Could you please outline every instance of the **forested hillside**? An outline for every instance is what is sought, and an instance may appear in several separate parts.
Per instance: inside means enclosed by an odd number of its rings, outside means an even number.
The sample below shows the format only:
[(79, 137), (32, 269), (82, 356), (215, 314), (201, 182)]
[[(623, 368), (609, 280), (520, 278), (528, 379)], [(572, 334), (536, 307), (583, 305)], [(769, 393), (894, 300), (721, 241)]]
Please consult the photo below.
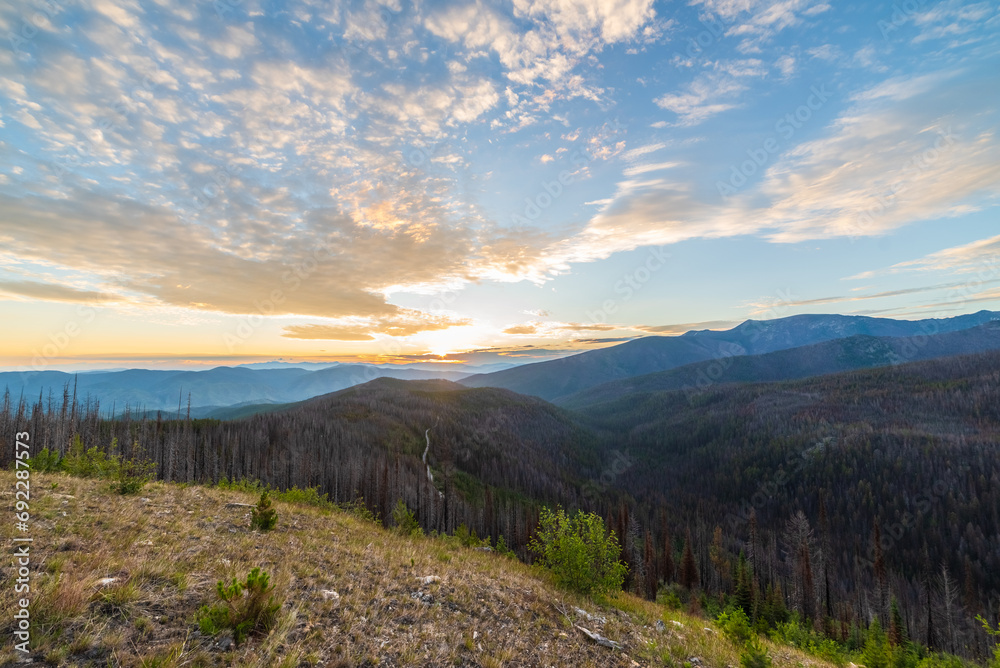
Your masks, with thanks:
[(249, 478), (282, 487), (317, 487), (337, 502), (362, 498), (367, 507), (385, 518), (398, 498), (412, 508), (424, 529), (450, 533), (463, 526), (496, 541), (500, 536), (523, 557), (542, 504), (599, 511), (621, 539), (630, 571), (625, 586), (648, 597), (671, 585), (708, 605), (725, 597), (741, 597), (761, 623), (778, 625), (790, 609), (832, 637), (847, 641), (873, 617), (932, 647), (983, 657), (988, 641), (971, 620), (977, 613), (995, 619), (1000, 608), (1000, 353), (993, 352), (777, 383), (711, 386), (701, 391), (633, 392), (575, 413), (501, 389), (468, 389), (446, 381), (379, 380), (312, 400), (289, 410), (225, 422), (207, 420), (101, 419), (96, 410), (61, 404), (29, 406), (6, 399), (0, 425), (5, 466), (10, 464), (14, 431), (31, 430), (35, 449), (45, 446), (64, 453), (79, 434), (80, 448), (137, 442), (165, 480), (201, 482)]
[[(690, 331), (680, 336), (657, 336), (645, 337), (612, 347), (595, 350), (552, 361), (540, 362), (486, 374), (478, 374), (459, 380), (461, 384), (472, 387), (500, 387), (558, 402), (571, 395), (603, 383), (676, 368), (684, 365), (745, 355), (760, 355), (859, 335), (877, 337), (905, 337), (916, 343), (944, 333), (969, 329), (1000, 320), (1000, 312), (982, 311), (951, 318), (908, 321), (860, 316), (828, 315), (799, 315), (769, 320), (749, 320), (727, 331)], [(960, 349), (942, 350), (937, 354), (948, 355), (972, 352)]]
[(641, 375), (601, 384), (558, 400), (558, 405), (573, 409), (581, 409), (589, 405), (605, 402), (631, 393), (682, 389), (688, 392), (698, 392), (716, 384), (778, 381), (804, 378), (839, 372), (1000, 349), (1000, 322), (992, 321), (969, 329), (917, 337), (896, 337), (859, 335), (758, 355), (723, 355), (711, 360), (682, 366), (671, 370)]

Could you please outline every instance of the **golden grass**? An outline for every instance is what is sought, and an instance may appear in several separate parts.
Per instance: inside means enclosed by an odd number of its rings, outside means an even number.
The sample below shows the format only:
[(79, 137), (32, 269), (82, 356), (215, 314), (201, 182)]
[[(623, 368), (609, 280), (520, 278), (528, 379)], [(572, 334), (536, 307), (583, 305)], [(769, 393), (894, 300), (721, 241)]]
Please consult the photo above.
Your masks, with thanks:
[[(484, 666), (682, 666), (694, 655), (708, 668), (739, 666), (738, 652), (708, 621), (621, 593), (601, 605), (555, 588), (544, 572), (513, 560), (429, 538), (404, 538), (345, 513), (274, 502), (280, 518), (276, 530), (265, 534), (250, 531), (246, 508), (224, 508), (227, 502), (253, 503), (248, 493), (152, 482), (139, 496), (118, 497), (103, 482), (38, 473), (32, 475), (32, 652), (37, 661), (69, 666), (142, 666), (170, 668), (185, 666)], [(199, 633), (194, 616), (201, 605), (213, 602), (216, 581), (242, 578), (255, 566), (267, 571), (284, 601), (275, 629), (237, 648)], [(824, 666), (823, 662), (786, 647), (771, 647), (776, 666)], [(0, 665), (14, 658), (10, 617), (0, 620)], [(620, 653), (598, 646), (573, 627), (578, 623), (622, 644)], [(0, 584), (0, 610), (14, 610), (15, 599), (12, 578)], [(605, 617), (604, 624), (576, 618), (575, 606)], [(0, 472), (0, 490), (13, 490), (13, 474)], [(12, 539), (12, 521), (0, 523), (0, 539)], [(421, 585), (417, 577), (439, 575), (440, 582)], [(659, 633), (653, 625), (662, 618), (667, 629)], [(324, 589), (338, 592), (339, 598), (324, 595)]]

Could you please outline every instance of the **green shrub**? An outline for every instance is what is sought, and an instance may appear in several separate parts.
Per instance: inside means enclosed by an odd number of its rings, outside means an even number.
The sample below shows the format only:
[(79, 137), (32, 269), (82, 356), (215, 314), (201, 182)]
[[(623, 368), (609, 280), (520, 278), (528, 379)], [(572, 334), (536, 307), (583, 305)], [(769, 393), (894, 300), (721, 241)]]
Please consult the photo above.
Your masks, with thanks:
[(620, 589), (627, 570), (627, 566), (619, 561), (621, 550), (614, 532), (608, 532), (601, 517), (595, 514), (579, 511), (571, 518), (560, 508), (554, 511), (543, 507), (540, 516), (540, 526), (527, 547), (538, 556), (541, 563), (552, 570), (558, 584), (581, 594), (601, 593)]
[[(114, 488), (120, 495), (137, 494), (148, 482), (154, 478), (155, 463), (142, 458), (137, 440), (133, 445), (129, 458), (125, 459), (124, 455), (110, 457), (110, 461), (112, 475), (115, 481)], [(114, 446), (117, 441), (112, 441)]]
[(341, 510), (363, 521), (370, 522), (378, 526), (382, 524), (380, 516), (369, 509), (362, 498), (359, 498), (354, 501), (348, 502), (343, 502), (336, 505)]
[(241, 584), (234, 578), (228, 585), (221, 581), (217, 582), (216, 593), (221, 602), (213, 606), (202, 606), (197, 615), (197, 622), (202, 633), (206, 635), (214, 635), (229, 629), (237, 646), (250, 637), (265, 634), (274, 626), (281, 604), (275, 600), (273, 593), (274, 587), (269, 584), (269, 575), (255, 567)]
[(62, 470), (62, 460), (58, 452), (54, 450), (51, 451), (46, 447), (33, 457), (28, 459), (28, 465), (30, 470), (38, 472), (57, 472)]
[(866, 668), (890, 668), (892, 660), (892, 656), (887, 637), (881, 626), (877, 618), (871, 622), (864, 647), (862, 651), (862, 662)]
[(502, 556), (514, 556), (514, 552), (509, 547), (506, 542), (505, 537), (501, 533), (497, 539), (494, 547), (494, 551), (498, 554)]
[[(989, 636), (996, 638), (999, 643), (1000, 641), (1000, 623), (998, 623), (998, 627), (994, 630), (986, 619), (982, 615), (978, 615), (975, 621), (979, 621)], [(1000, 668), (1000, 644), (997, 644), (994, 648), (994, 653), (989, 665), (988, 663), (989, 668)]]
[(251, 528), (263, 531), (270, 531), (277, 525), (277, 513), (272, 507), (269, 490), (265, 489), (261, 494), (257, 506), (251, 509)]
[(399, 498), (392, 512), (392, 516), (394, 527), (397, 533), (405, 536), (422, 535), (422, 530), (412, 510), (411, 511), (403, 500)]
[(316, 507), (324, 509), (332, 509), (334, 506), (333, 502), (329, 499), (327, 494), (320, 494), (318, 487), (299, 488), (294, 486), (292, 488), (282, 491), (275, 491), (274, 495), (276, 499), (287, 503), (292, 503)]
[[(108, 457), (106, 453), (93, 446), (87, 450), (84, 445), (79, 435), (74, 435), (67, 453), (62, 462), (64, 470), (71, 475), (82, 477), (108, 478), (114, 473), (115, 465), (114, 459)], [(117, 448), (117, 440), (113, 439), (111, 446), (112, 451)]]
[(741, 668), (771, 668), (772, 664), (772, 660), (766, 649), (757, 637), (753, 636), (740, 654), (740, 664)]
[(671, 610), (679, 610), (683, 605), (681, 594), (685, 590), (678, 584), (674, 583), (665, 587), (658, 591), (656, 602)]
[(455, 529), (454, 536), (463, 547), (484, 547), (489, 546), (489, 539), (481, 540), (474, 529), (470, 530), (463, 522)]
[(725, 636), (731, 641), (739, 646), (746, 645), (755, 635), (750, 623), (750, 620), (741, 608), (737, 608), (730, 612), (724, 612), (719, 615), (717, 620)]

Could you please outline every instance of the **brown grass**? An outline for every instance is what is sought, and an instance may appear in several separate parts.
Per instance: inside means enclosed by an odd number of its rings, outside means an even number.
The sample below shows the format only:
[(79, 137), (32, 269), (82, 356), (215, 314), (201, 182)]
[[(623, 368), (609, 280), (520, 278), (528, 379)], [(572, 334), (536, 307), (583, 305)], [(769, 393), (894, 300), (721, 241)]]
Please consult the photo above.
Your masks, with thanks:
[[(540, 569), (433, 538), (403, 538), (345, 513), (274, 502), (280, 516), (277, 529), (264, 535), (250, 530), (246, 508), (225, 508), (226, 502), (252, 503), (249, 494), (153, 482), (137, 498), (114, 495), (103, 482), (35, 473), (32, 477), (32, 651), (36, 662), (70, 666), (484, 666), (684, 666), (692, 656), (711, 668), (739, 665), (737, 650), (706, 621), (621, 593), (602, 606), (555, 588)], [(267, 571), (284, 601), (276, 627), (267, 635), (236, 648), (200, 633), (194, 618), (200, 605), (214, 603), (214, 586), (219, 579), (243, 578), (255, 566)], [(793, 649), (771, 647), (776, 666), (827, 665)], [(16, 658), (11, 640), (12, 620), (6, 613), (0, 620), (0, 666)], [(573, 627), (577, 623), (623, 644), (624, 652), (597, 646)], [(0, 610), (14, 610), (13, 576), (0, 583)], [(575, 606), (605, 617), (603, 624), (576, 618)], [(0, 490), (14, 489), (12, 473), (0, 472)], [(13, 521), (0, 522), (0, 539), (13, 538)], [(436, 574), (442, 581), (423, 586), (416, 578)], [(667, 631), (657, 632), (654, 623), (665, 619)], [(323, 590), (337, 591), (339, 599), (324, 597)]]

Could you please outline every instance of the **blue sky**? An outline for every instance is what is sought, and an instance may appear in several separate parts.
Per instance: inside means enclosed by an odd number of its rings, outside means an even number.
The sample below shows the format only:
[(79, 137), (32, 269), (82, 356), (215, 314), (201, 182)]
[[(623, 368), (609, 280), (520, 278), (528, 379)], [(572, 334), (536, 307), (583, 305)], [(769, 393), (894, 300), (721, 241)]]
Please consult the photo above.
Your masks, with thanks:
[(1000, 143), (1000, 2), (914, 1), (891, 3), (729, 0), (674, 2), (571, 0), (427, 3), (375, 2), (68, 2), (5, 2), (0, 15), (0, 240), (0, 364), (6, 368), (191, 365), (269, 359), (525, 361), (609, 344), (630, 337), (730, 326), (747, 319), (829, 311), (906, 318), (937, 317), (1000, 307)]

